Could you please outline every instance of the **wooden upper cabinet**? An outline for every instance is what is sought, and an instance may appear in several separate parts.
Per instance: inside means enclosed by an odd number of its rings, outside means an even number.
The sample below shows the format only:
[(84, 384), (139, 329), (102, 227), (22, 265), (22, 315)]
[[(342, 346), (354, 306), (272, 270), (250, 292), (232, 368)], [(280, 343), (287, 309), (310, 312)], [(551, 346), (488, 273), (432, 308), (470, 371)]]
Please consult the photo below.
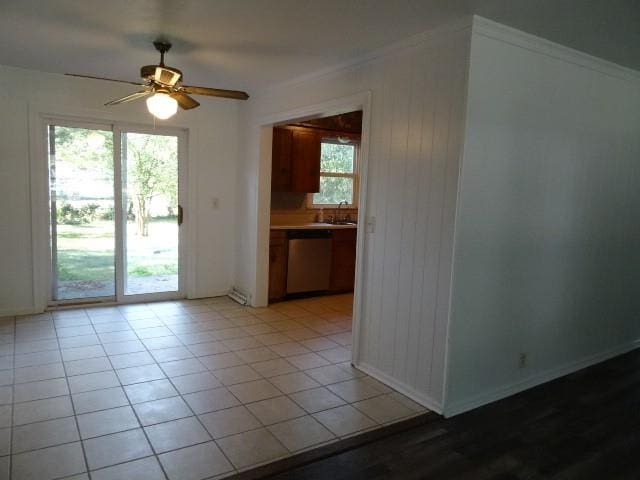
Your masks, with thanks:
[(272, 155), (272, 191), (281, 192), (291, 191), (291, 150), (293, 130), (275, 127), (273, 130)]
[(291, 191), (308, 193), (320, 191), (320, 166), (321, 140), (319, 135), (314, 130), (294, 130), (292, 139), (291, 160), (292, 181), (291, 182)]
[(273, 132), (272, 155), (272, 191), (289, 192), (299, 192), (303, 193), (318, 192), (320, 188), (320, 160), (321, 136), (312, 129), (290, 128), (274, 127)]

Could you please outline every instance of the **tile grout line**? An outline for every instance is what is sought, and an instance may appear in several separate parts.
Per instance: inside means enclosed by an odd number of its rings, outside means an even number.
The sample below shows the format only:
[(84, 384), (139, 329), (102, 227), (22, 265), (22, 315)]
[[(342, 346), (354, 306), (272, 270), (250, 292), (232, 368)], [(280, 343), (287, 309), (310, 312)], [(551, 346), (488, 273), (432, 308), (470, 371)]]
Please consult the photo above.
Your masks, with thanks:
[[(73, 400), (72, 394), (68, 377), (66, 373), (66, 367), (62, 359), (62, 352), (60, 349), (60, 356), (63, 369), (65, 376), (65, 381), (69, 395), (69, 399), (72, 408), (74, 420), (76, 426), (76, 430), (78, 435), (78, 441), (80, 445), (82, 451), (85, 467), (85, 471), (90, 480), (91, 479), (87, 457), (79, 426), (78, 418), (76, 412), (75, 404)], [(56, 333), (56, 339), (59, 345), (59, 339), (57, 335), (57, 329), (54, 318), (54, 330)]]
[(13, 475), (13, 443), (14, 429), (15, 399), (15, 360), (16, 352), (17, 330), (17, 325), (16, 318), (14, 315), (13, 320), (13, 337), (14, 341), (13, 346), (13, 356), (11, 392), (11, 420), (10, 424), (9, 455), (8, 470), (9, 468), (9, 479), (11, 479)]
[[(200, 419), (195, 413), (192, 408), (189, 404), (183, 397), (180, 391), (171, 380), (171, 379), (162, 368), (156, 360), (156, 364), (165, 375), (167, 379), (172, 386), (178, 394), (178, 396), (184, 403), (200, 425), (211, 439), (227, 461), (232, 468), (234, 472), (238, 472), (237, 471), (233, 463), (227, 456), (223, 450), (218, 444), (208, 430), (204, 425)], [(161, 467), (167, 478), (169, 477), (165, 470), (163, 465), (159, 458), (159, 454), (156, 453), (157, 460)], [(141, 343), (145, 349), (145, 350), (151, 357), (155, 359), (147, 347), (147, 345), (140, 339)], [(207, 368), (207, 372), (211, 374), (218, 381), (220, 380), (211, 372)], [(147, 439), (152, 449), (155, 454), (155, 449), (151, 443), (148, 438)], [(134, 408), (133, 409), (136, 416), (137, 418), (137, 413)], [(187, 448), (194, 445), (190, 445), (182, 448)], [(158, 316), (158, 320), (164, 323)], [(138, 335), (134, 328), (134, 334)], [(186, 345), (182, 345), (190, 351)], [(208, 441), (199, 443), (200, 444), (204, 443), (208, 443)], [(142, 422), (138, 419), (138, 420), (142, 426)], [(180, 449), (170, 450), (171, 451), (175, 451)], [(125, 395), (128, 397), (125, 389)], [(178, 337), (178, 341), (182, 342)], [(197, 363), (201, 363), (199, 359)], [(190, 315), (187, 311), (187, 315), (191, 316)], [(145, 436), (147, 436), (146, 431), (145, 432)], [(201, 365), (206, 368), (202, 363)], [(169, 330), (173, 332), (169, 327)], [(168, 453), (167, 451), (162, 453)], [(234, 394), (230, 392), (232, 395)], [(173, 420), (169, 420), (168, 422)]]
[[(108, 354), (107, 355), (107, 359), (122, 390), (129, 403), (129, 407), (133, 413), (146, 440), (157, 463), (166, 479), (170, 478), (156, 453), (152, 443), (150, 440), (142, 422), (125, 388)], [(104, 351), (104, 346), (100, 338), (98, 338), (101, 342), (100, 344)], [(121, 463), (126, 463), (132, 461), (139, 460), (138, 458)], [(142, 341), (138, 340), (145, 348), (147, 347)], [(129, 321), (125, 319), (126, 323), (130, 325)], [(137, 337), (137, 334), (133, 328), (132, 329)], [(110, 465), (103, 468), (107, 468), (114, 465)], [(114, 433), (120, 433), (119, 431)]]
[[(178, 395), (185, 403), (192, 413), (193, 413), (197, 420), (205, 430), (209, 434), (208, 429), (202, 423), (198, 415), (196, 415), (192, 408), (186, 400), (184, 400), (183, 395), (175, 386), (175, 385), (171, 379), (171, 377), (167, 375), (167, 378), (174, 387), (178, 393)], [(226, 385), (221, 382), (221, 386), (222, 386), (235, 398), (239, 401), (241, 406), (246, 408), (246, 405), (257, 402), (253, 402), (245, 403), (235, 396), (232, 391), (227, 388), (231, 385)], [(236, 472), (239, 471), (227, 456), (223, 449), (219, 446), (217, 440), (212, 437), (213, 442), (217, 445), (221, 452), (229, 462)], [(224, 437), (219, 438), (224, 438), (254, 430), (264, 429), (271, 433), (267, 428), (262, 422), (257, 420), (262, 424), (260, 428), (247, 430), (244, 432), (239, 432), (235, 434), (231, 434)], [(277, 390), (281, 393), (288, 398), (288, 395), (283, 392), (276, 386), (271, 383), (268, 379), (258, 372), (257, 372), (262, 378), (262, 380), (265, 380)], [(210, 374), (219, 381), (219, 380), (215, 375), (214, 371), (212, 371), (207, 367), (203, 365), (204, 368), (206, 368), (206, 372)], [(281, 443), (278, 439), (274, 437), (277, 442), (281, 444), (281, 445), (290, 455), (292, 453), (285, 447)], [(178, 338), (178, 339), (185, 347), (189, 351), (193, 354), (189, 349), (187, 345), (185, 344)], [(232, 408), (236, 408), (237, 406), (233, 407), (228, 407), (224, 409), (216, 410), (217, 411), (226, 410)], [(228, 348), (224, 342), (224, 340), (215, 340), (222, 342), (225, 347)], [(252, 337), (254, 336), (243, 330), (247, 335)], [(271, 350), (268, 345), (262, 345), (269, 350)], [(229, 320), (233, 324), (233, 319), (226, 319)], [(146, 344), (142, 343), (146, 349), (147, 348)], [(161, 365), (158, 362), (158, 366), (162, 369)], [(248, 382), (241, 382), (237, 384), (248, 383)], [(200, 363), (197, 357), (193, 357)], [(169, 327), (168, 327), (170, 331), (174, 331)], [(277, 355), (279, 355), (276, 352), (272, 352)], [(152, 355), (150, 351), (147, 352)], [(249, 365), (248, 362), (244, 364)], [(189, 448), (187, 447), (181, 447), (184, 448)], [(237, 328), (242, 328), (241, 326)], [(162, 371), (166, 374), (166, 372)], [(158, 320), (162, 321), (161, 319)], [(301, 410), (305, 411), (304, 409)], [(264, 323), (266, 322), (261, 322)], [(214, 331), (216, 330), (211, 330)], [(260, 348), (262, 347), (257, 347)], [(175, 449), (178, 450), (180, 449)]]
[[(121, 384), (118, 386), (108, 387), (104, 387), (72, 393), (41, 398), (16, 403), (19, 405), (69, 396), (71, 398), (75, 395), (94, 392), (116, 388), (121, 388), (126, 394), (126, 387), (147, 383), (154, 381), (161, 381), (165, 379), (157, 379), (155, 380), (148, 380), (127, 384)], [(184, 395), (187, 395), (225, 388), (239, 403), (239, 405), (249, 405), (273, 398), (278, 398), (276, 397), (271, 397), (261, 400), (256, 400), (249, 402), (243, 402), (234, 395), (228, 388), (235, 386), (253, 382), (249, 381), (247, 382), (241, 382), (229, 385), (220, 384), (220, 386), (211, 388), (206, 388), (183, 394), (178, 391), (178, 394), (171, 397), (163, 397), (166, 398), (170, 398), (179, 396), (184, 398)], [(17, 425), (18, 427), (22, 426), (35, 424), (63, 418), (68, 418), (74, 415), (82, 415), (106, 411), (122, 407), (109, 407), (70, 415), (57, 417), (49, 419), (38, 420)], [(294, 394), (319, 388), (323, 388), (327, 389), (328, 386), (357, 379), (353, 378), (354, 379), (343, 380), (336, 382), (315, 386), (289, 393), (285, 393), (274, 385), (281, 393), (281, 396), (285, 396), (289, 397)], [(360, 400), (356, 402), (350, 402), (328, 389), (332, 394), (336, 395), (346, 403), (340, 406), (351, 405), (360, 401), (371, 399), (380, 396), (388, 395), (389, 393), (381, 392), (377, 395)], [(293, 398), (290, 399), (308, 413), (308, 415), (312, 415), (338, 407), (331, 407), (311, 412), (307, 411), (303, 406), (298, 404)], [(92, 372), (71, 376), (71, 378), (78, 376), (90, 375), (94, 373), (99, 373), (114, 372), (117, 378), (116, 368), (109, 370), (104, 370), (96, 372)], [(195, 415), (203, 415), (209, 413), (226, 410), (237, 407), (238, 405), (235, 406), (222, 408), (197, 414)], [(23, 383), (20, 385), (64, 378), (66, 377), (56, 377), (54, 378)], [(145, 401), (143, 402), (130, 402), (130, 406), (139, 405), (150, 401)], [(215, 371), (208, 371), (198, 372), (199, 373), (210, 373), (215, 375)], [(276, 378), (275, 377), (263, 377), (262, 380), (267, 380), (270, 384), (269, 378)], [(155, 423), (152, 425), (156, 425), (169, 422), (167, 420), (162, 422)], [(174, 377), (177, 378), (193, 374), (187, 374)], [(155, 364), (146, 364), (141, 366), (150, 366)], [(304, 371), (291, 372), (294, 373), (304, 373)], [(329, 366), (340, 366), (337, 364), (332, 365), (326, 365)], [(98, 358), (109, 358), (106, 356), (102, 357), (95, 357)], [(98, 435), (100, 436), (90, 438), (97, 438), (105, 435)], [(126, 368), (138, 368), (136, 366)], [(169, 377), (164, 378), (169, 381)]]

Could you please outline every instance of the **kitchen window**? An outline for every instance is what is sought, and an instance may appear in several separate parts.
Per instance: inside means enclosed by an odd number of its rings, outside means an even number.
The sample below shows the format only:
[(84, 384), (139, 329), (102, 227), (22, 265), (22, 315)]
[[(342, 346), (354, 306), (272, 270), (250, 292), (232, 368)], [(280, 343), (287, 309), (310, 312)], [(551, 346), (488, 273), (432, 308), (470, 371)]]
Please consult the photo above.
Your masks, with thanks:
[(346, 202), (347, 206), (353, 208), (357, 207), (357, 158), (358, 144), (347, 138), (340, 137), (336, 139), (323, 139), (321, 143), (320, 176), (320, 192), (308, 194), (308, 206), (314, 208), (335, 207), (341, 202)]

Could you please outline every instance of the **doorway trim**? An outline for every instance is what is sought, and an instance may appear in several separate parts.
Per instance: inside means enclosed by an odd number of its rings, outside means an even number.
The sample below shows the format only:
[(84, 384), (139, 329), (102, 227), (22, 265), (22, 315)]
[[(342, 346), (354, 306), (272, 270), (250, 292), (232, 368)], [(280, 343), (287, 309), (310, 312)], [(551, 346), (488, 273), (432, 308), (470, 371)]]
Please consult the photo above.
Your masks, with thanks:
[[(90, 298), (87, 306), (92, 306), (166, 300), (189, 297), (189, 293), (193, 286), (191, 266), (186, 257), (186, 253), (194, 242), (194, 232), (190, 216), (190, 194), (187, 187), (190, 173), (188, 152), (191, 140), (188, 127), (177, 124), (155, 126), (150, 124), (123, 121), (115, 115), (103, 115), (100, 111), (79, 109), (70, 110), (66, 108), (35, 108), (29, 107), (29, 153), (31, 216), (32, 274), (33, 296), (33, 313), (39, 313), (53, 307), (49, 304), (49, 294), (52, 271), (49, 242), (49, 184), (47, 134), (46, 124), (50, 122), (72, 126), (95, 126), (96, 128), (109, 126), (113, 132), (132, 131), (174, 135), (178, 137), (180, 170), (179, 183), (179, 200), (185, 211), (184, 229), (180, 234), (179, 268), (183, 270), (179, 285), (179, 293), (173, 292), (153, 294), (153, 298), (144, 295), (131, 295), (113, 300), (109, 299), (92, 302)], [(58, 307), (81, 307), (81, 304), (69, 304)]]
[(274, 125), (286, 122), (326, 117), (357, 110), (363, 110), (359, 158), (358, 229), (356, 252), (356, 265), (352, 329), (353, 333), (352, 362), (358, 365), (360, 349), (360, 331), (364, 309), (363, 297), (366, 223), (367, 215), (367, 194), (371, 101), (371, 90), (356, 94), (277, 113), (260, 118), (257, 123), (259, 130), (260, 140), (258, 187), (256, 261), (255, 296), (252, 306), (266, 306), (268, 302), (269, 242), (271, 200), (272, 133)]

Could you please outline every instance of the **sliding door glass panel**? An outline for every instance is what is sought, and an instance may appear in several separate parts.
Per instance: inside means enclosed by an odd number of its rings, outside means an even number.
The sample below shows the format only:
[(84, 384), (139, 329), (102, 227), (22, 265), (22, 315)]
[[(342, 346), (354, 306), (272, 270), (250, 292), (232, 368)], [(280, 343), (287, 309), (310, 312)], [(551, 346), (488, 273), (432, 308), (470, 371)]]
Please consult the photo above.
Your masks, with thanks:
[(52, 269), (51, 296), (53, 301), (100, 297), (115, 297), (115, 242), (113, 134), (107, 130), (48, 125), (50, 207), (50, 228)]
[(124, 250), (124, 295), (130, 295), (179, 291), (178, 232), (178, 137), (171, 135), (160, 135), (143, 133), (127, 132), (122, 134), (122, 144), (123, 208), (125, 241)]

